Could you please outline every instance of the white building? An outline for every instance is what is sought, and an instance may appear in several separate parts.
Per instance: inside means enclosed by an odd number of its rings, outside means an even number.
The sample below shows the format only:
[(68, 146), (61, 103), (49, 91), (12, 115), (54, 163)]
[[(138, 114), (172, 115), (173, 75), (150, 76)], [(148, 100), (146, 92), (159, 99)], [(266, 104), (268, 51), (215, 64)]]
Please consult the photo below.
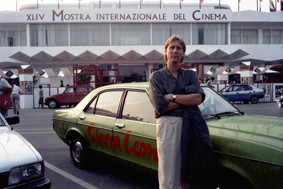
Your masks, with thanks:
[[(49, 78), (40, 79), (40, 84), (48, 84), (52, 87), (58, 87), (61, 79), (66, 83), (73, 84), (73, 65), (95, 65), (102, 69), (109, 68), (119, 70), (119, 77), (108, 79), (114, 82), (147, 81), (150, 74), (153, 70), (161, 68), (164, 64), (163, 55), (165, 41), (173, 34), (181, 35), (187, 46), (186, 56), (184, 60), (184, 66), (196, 69), (198, 76), (204, 80), (209, 73), (217, 77), (218, 83), (228, 83), (228, 76), (240, 71), (241, 77), (247, 79), (251, 84), (255, 70), (265, 73), (274, 65), (283, 64), (283, 11), (270, 13), (251, 11), (232, 12), (229, 6), (214, 4), (203, 4), (201, 8), (196, 4), (182, 3), (181, 8), (179, 3), (139, 2), (139, 1), (120, 4), (116, 1), (103, 3), (94, 2), (87, 4), (67, 4), (53, 5), (41, 3), (39, 7), (35, 4), (25, 4), (20, 7), (20, 12), (14, 12), (4, 11), (0, 12), (0, 73), (3, 77), (3, 71), (11, 71), (18, 76), (20, 63), (30, 65), (31, 70), (25, 71), (20, 69), (20, 81), (31, 81), (33, 75), (38, 77), (43, 69)], [(64, 73), (65, 77), (57, 78), (60, 71)], [(118, 75), (109, 70), (108, 75)]]

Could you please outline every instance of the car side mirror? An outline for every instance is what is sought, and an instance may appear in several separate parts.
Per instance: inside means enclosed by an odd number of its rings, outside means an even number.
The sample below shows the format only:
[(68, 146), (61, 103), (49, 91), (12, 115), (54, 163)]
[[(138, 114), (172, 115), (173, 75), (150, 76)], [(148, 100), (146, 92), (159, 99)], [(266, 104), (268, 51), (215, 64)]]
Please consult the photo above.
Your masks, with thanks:
[(11, 125), (20, 123), (20, 121), (19, 116), (10, 116), (5, 118), (9, 125)]

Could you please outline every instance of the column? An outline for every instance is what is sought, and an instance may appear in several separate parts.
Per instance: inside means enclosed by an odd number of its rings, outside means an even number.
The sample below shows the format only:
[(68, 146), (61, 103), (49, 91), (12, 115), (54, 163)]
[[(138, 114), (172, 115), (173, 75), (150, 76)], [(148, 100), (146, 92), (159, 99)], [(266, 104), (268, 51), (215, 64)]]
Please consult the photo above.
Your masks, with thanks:
[(23, 109), (29, 108), (33, 108), (33, 71), (34, 73), (33, 69), (19, 69), (18, 71), (19, 75), (19, 79), (21, 91), (20, 100), (20, 108)]
[(244, 66), (240, 66), (240, 72), (241, 72), (240, 76), (240, 80), (241, 84), (253, 84), (253, 66), (247, 65), (242, 65)]

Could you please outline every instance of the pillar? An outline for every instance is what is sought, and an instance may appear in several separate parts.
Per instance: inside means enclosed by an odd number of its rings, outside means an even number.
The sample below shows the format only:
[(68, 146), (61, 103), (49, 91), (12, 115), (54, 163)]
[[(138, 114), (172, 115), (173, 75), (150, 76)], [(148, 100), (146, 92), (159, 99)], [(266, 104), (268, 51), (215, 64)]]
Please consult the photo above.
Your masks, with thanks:
[(20, 101), (20, 108), (23, 109), (29, 108), (33, 108), (33, 76), (34, 70), (32, 69), (20, 69), (18, 70), (19, 76), (19, 81), (21, 90)]
[(253, 66), (247, 65), (242, 65), (244, 66), (240, 66), (240, 72), (241, 72), (240, 76), (240, 80), (241, 84), (253, 84)]

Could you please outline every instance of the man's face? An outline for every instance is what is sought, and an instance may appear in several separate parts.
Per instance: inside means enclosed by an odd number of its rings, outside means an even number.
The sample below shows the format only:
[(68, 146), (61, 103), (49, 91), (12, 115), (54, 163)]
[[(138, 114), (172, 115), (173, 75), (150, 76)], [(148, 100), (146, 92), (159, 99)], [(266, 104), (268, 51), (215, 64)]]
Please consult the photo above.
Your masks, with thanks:
[(184, 55), (184, 52), (182, 47), (178, 40), (173, 40), (175, 41), (172, 41), (170, 45), (169, 45), (166, 50), (165, 48), (165, 53), (167, 56), (167, 63), (176, 64), (181, 63), (181, 60)]

